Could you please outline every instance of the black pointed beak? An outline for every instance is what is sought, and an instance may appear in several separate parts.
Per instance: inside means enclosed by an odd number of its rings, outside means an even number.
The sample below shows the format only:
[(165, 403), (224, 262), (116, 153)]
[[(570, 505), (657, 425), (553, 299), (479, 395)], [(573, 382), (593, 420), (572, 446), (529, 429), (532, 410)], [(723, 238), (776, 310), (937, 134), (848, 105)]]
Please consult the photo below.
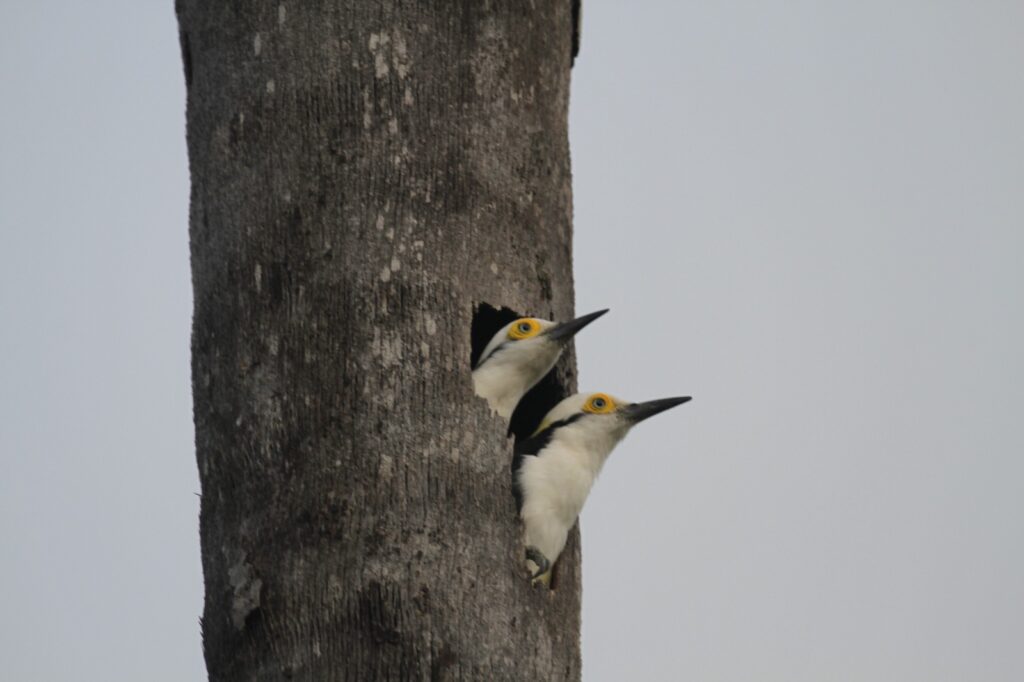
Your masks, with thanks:
[(609, 311), (609, 309), (605, 309), (582, 316), (570, 321), (558, 324), (548, 329), (545, 333), (548, 338), (555, 341), (563, 342), (567, 342), (581, 330), (586, 326)]
[(691, 397), (673, 397), (632, 404), (622, 408), (623, 414), (635, 424), (655, 415), (691, 400)]

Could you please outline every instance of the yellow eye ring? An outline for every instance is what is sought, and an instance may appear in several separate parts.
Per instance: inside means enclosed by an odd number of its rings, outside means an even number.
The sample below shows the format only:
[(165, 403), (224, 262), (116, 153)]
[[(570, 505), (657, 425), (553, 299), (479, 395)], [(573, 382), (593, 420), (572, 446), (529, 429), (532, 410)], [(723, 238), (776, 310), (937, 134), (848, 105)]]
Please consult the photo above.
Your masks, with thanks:
[(532, 318), (521, 318), (512, 324), (509, 330), (508, 335), (509, 339), (516, 340), (526, 339), (536, 335), (541, 329), (539, 322)]
[(595, 414), (607, 414), (613, 412), (616, 408), (615, 402), (609, 395), (602, 393), (595, 393), (589, 397), (583, 407), (583, 411)]

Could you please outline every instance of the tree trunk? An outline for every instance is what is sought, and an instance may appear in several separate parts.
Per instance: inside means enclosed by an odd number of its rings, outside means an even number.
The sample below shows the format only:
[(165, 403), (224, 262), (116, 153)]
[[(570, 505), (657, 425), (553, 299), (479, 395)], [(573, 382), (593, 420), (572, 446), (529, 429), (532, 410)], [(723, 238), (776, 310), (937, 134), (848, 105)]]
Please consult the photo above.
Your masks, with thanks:
[[(579, 679), (580, 567), (577, 533), (572, 535), (554, 592), (531, 589), (523, 573), (522, 548), (510, 484), (511, 445), (502, 422), (473, 393), (469, 368), (474, 311), (483, 302), (557, 320), (572, 317), (571, 208), (567, 113), (572, 35), (571, 2), (409, 2), (389, 1), (219, 2), (177, 1), (188, 95), (188, 143), (192, 180), (190, 235), (195, 303), (192, 348), (196, 445), (202, 488), (200, 528), (206, 593), (202, 626), (207, 667), (212, 680)], [(575, 384), (572, 356), (559, 364), (560, 391)]]

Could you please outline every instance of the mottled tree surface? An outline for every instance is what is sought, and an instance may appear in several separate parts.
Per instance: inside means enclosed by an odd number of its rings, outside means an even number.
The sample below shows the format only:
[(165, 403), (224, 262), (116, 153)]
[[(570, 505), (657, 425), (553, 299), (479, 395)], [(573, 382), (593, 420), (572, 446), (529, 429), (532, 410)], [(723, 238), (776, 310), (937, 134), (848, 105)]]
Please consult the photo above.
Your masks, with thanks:
[[(567, 110), (573, 31), (571, 2), (231, 1), (178, 0), (178, 12), (188, 92), (188, 142), (192, 179), (190, 227), (194, 295), (193, 382), (197, 456), (202, 485), (201, 536), (206, 598), (202, 626), (207, 665), (212, 680), (579, 679), (580, 563), (576, 533), (562, 561), (557, 591), (533, 590), (525, 579), (509, 474), (511, 447), (503, 424), (472, 391), (469, 365), (474, 308), (482, 302), (561, 320), (572, 316), (571, 207)], [(563, 386), (575, 384), (572, 357), (558, 367)]]

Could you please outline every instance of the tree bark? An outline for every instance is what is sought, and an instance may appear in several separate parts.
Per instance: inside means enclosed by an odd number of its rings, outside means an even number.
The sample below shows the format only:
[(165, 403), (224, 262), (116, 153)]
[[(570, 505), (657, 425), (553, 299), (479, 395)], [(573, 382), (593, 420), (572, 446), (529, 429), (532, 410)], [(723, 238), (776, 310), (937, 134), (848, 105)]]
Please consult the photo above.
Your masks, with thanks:
[[(578, 535), (573, 533), (554, 592), (531, 589), (523, 573), (521, 543), (510, 484), (511, 445), (502, 422), (473, 394), (469, 366), (474, 310), (483, 302), (557, 320), (572, 317), (571, 210), (567, 109), (573, 28), (571, 2), (231, 1), (177, 1), (187, 87), (188, 146), (192, 179), (190, 234), (194, 293), (193, 384), (197, 457), (202, 487), (200, 526), (206, 594), (201, 628), (211, 680), (579, 679), (580, 573)], [(557, 369), (561, 391), (576, 382), (570, 353)]]

